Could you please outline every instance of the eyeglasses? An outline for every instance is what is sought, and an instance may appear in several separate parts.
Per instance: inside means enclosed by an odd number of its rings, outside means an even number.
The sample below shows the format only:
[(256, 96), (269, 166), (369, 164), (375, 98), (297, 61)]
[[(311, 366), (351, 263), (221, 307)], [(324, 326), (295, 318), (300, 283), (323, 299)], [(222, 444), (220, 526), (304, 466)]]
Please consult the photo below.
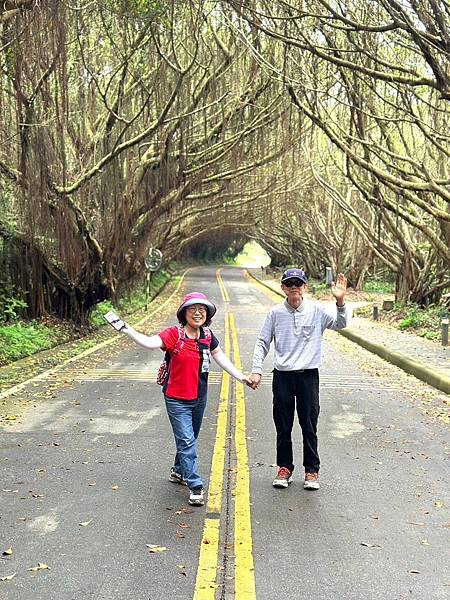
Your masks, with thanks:
[(304, 282), (299, 279), (289, 279), (282, 284), (289, 288), (292, 287), (300, 287), (305, 284), (304, 283)]
[(202, 305), (193, 305), (188, 307), (187, 306), (187, 310), (190, 314), (194, 314), (197, 312), (198, 312), (203, 315), (207, 313), (207, 309)]

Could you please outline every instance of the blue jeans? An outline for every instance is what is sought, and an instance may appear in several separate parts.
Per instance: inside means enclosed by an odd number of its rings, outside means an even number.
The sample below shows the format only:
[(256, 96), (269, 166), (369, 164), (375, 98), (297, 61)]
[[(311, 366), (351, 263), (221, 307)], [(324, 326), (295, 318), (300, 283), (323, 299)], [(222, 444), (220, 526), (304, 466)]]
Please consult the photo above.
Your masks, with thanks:
[(196, 443), (201, 427), (204, 412), (206, 407), (207, 398), (206, 394), (193, 401), (179, 400), (165, 396), (166, 409), (172, 428), (175, 440), (177, 450), (174, 463), (174, 468), (177, 473), (180, 473), (190, 489), (203, 485), (203, 481), (198, 473), (198, 467)]

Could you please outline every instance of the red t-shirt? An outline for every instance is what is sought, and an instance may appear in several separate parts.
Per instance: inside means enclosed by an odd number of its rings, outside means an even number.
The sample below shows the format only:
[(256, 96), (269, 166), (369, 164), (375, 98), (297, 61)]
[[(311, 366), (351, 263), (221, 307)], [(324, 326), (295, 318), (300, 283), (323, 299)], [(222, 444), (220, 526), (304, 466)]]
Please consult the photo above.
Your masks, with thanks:
[(200, 337), (196, 340), (185, 337), (181, 350), (177, 354), (172, 353), (179, 338), (178, 327), (174, 326), (163, 330), (159, 334), (170, 357), (169, 368), (169, 375), (167, 381), (163, 387), (163, 392), (171, 398), (182, 400), (194, 400), (206, 394), (210, 359), (210, 351), (215, 349), (219, 346), (219, 342), (212, 332), (209, 339), (205, 337), (204, 328), (200, 329)]

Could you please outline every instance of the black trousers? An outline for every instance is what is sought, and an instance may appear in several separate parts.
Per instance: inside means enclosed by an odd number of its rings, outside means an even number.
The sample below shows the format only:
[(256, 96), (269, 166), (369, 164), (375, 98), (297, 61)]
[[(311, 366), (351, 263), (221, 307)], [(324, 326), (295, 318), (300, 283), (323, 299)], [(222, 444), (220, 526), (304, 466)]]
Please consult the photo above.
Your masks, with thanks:
[(273, 417), (277, 434), (277, 465), (293, 471), (294, 467), (293, 461), (292, 432), (296, 408), (299, 422), (302, 430), (303, 442), (303, 464), (306, 472), (318, 472), (320, 468), (320, 461), (318, 453), (317, 424), (320, 410), (319, 397), (319, 373), (317, 368), (303, 371), (273, 371), (273, 381), (272, 385), (273, 397)]

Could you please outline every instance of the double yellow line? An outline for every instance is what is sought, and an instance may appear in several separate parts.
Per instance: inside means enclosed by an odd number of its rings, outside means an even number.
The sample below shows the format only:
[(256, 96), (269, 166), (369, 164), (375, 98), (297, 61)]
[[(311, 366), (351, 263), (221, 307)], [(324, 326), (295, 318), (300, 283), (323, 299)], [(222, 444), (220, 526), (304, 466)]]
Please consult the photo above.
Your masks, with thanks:
[[(227, 426), (229, 416), (230, 376), (224, 372), (221, 387), (216, 436), (213, 455), (205, 522), (201, 543), (198, 570), (193, 600), (214, 600), (218, 584), (219, 562), (219, 550), (221, 525), (227, 516), (222, 514), (223, 484), (225, 473)], [(250, 504), (250, 486), (246, 437), (245, 398), (243, 384), (236, 382), (235, 393), (236, 404), (234, 441), (236, 457), (236, 481), (234, 493), (234, 563), (235, 567), (234, 580), (236, 600), (252, 600), (256, 598), (253, 557)], [(234, 363), (241, 370), (241, 363), (234, 314), (225, 313), (225, 330), (224, 351), (229, 357), (232, 339)], [(229, 296), (218, 269), (216, 276), (224, 301), (230, 302)]]

